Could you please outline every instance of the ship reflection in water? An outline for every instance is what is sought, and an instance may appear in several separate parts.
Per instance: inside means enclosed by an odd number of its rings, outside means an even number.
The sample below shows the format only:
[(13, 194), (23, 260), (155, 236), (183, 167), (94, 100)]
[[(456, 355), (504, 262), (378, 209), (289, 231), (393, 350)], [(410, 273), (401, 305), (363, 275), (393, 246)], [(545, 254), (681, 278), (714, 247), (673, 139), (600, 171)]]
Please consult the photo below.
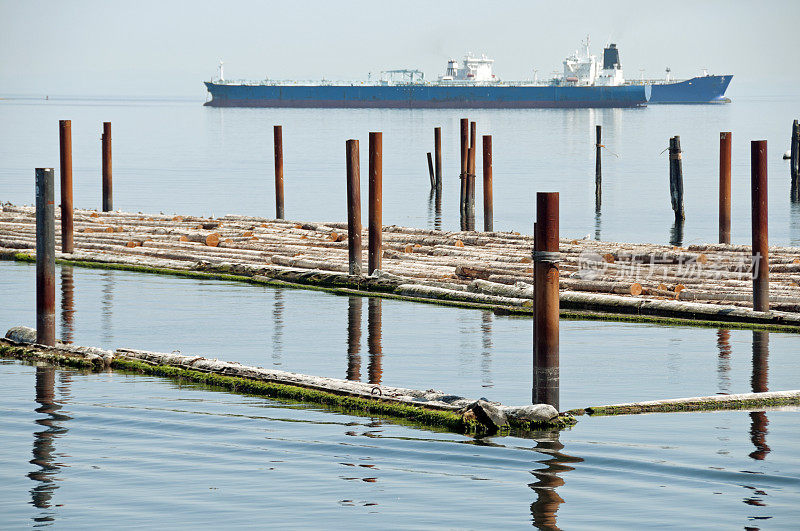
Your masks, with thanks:
[(68, 401), (71, 376), (68, 372), (60, 371), (61, 384), (60, 388), (62, 399), (58, 402), (55, 397), (55, 367), (36, 367), (35, 385), (36, 401), (39, 405), (34, 411), (45, 416), (36, 420), (37, 425), (44, 427), (41, 431), (34, 432), (33, 451), (33, 459), (29, 462), (40, 468), (28, 473), (28, 477), (37, 483), (30, 491), (33, 507), (46, 509), (32, 519), (38, 524), (54, 521), (54, 515), (52, 499), (57, 486), (59, 469), (64, 465), (56, 461), (55, 440), (68, 432), (64, 424), (70, 417), (60, 412), (62, 403)]

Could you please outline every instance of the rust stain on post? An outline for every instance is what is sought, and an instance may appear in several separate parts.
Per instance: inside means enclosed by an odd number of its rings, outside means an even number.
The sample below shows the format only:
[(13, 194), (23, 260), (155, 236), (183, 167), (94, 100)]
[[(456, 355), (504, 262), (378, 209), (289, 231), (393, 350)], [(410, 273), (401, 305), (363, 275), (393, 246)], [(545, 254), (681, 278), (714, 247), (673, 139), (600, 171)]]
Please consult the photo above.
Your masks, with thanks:
[(72, 164), (71, 120), (59, 120), (60, 158), (61, 224), (61, 248), (63, 253), (71, 253), (74, 251), (73, 220)]
[(751, 141), (751, 200), (752, 222), (753, 292), (753, 309), (757, 311), (769, 311), (769, 272), (768, 239), (767, 146), (767, 140)]
[(492, 164), (492, 139), (491, 135), (483, 135), (483, 157), (482, 161), (483, 179), (483, 202), (484, 224), (484, 231), (489, 232), (493, 232), (493, 213)]
[(731, 132), (720, 132), (720, 139), (719, 181), (719, 243), (730, 244), (731, 214)]
[(461, 229), (465, 231), (465, 223), (466, 221), (465, 212), (467, 192), (467, 174), (469, 142), (469, 121), (467, 117), (460, 120), (460, 147), (461, 151), (460, 180), (460, 198), (459, 203), (460, 207)]
[(602, 171), (601, 154), (602, 142), (601, 144), (602, 129), (602, 125), (596, 125), (596, 165), (595, 200), (596, 212), (599, 212), (601, 208), (602, 196)]
[(50, 346), (55, 346), (55, 243), (54, 210), (54, 172), (52, 168), (36, 168), (35, 173), (36, 227), (36, 317), (37, 343)]
[(275, 182), (276, 216), (277, 219), (284, 219), (284, 187), (282, 134), (282, 125), (274, 125), (274, 160)]
[(369, 132), (369, 197), (368, 214), (369, 218), (368, 235), (368, 274), (372, 274), (377, 269), (381, 269), (382, 238), (382, 132)]
[(559, 410), (559, 272), (558, 263), (559, 241), (559, 194), (555, 192), (538, 192), (536, 200), (536, 222), (534, 228), (534, 337), (533, 390), (532, 397), (534, 403), (549, 403)]
[(348, 232), (349, 275), (361, 275), (362, 270), (361, 213), (360, 190), (360, 175), (359, 144), (358, 140), (351, 139), (346, 141), (347, 200)]
[(102, 147), (102, 211), (108, 212), (113, 210), (112, 168), (111, 122), (103, 122)]

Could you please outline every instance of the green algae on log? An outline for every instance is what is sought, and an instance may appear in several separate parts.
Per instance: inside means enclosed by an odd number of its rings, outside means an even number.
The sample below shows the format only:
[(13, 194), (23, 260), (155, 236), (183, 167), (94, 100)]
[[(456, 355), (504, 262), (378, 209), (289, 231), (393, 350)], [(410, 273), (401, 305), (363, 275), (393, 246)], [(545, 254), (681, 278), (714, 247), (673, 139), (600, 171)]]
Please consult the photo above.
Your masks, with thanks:
[(587, 407), (581, 410), (573, 410), (566, 412), (575, 415), (607, 416), (667, 412), (683, 412), (725, 410), (754, 409), (792, 405), (800, 405), (800, 390), (779, 391), (735, 394), (671, 399)]
[(96, 370), (106, 368), (167, 377), (220, 387), (228, 390), (300, 402), (318, 404), (329, 409), (361, 415), (381, 415), (420, 425), (477, 435), (497, 433), (505, 434), (512, 430), (560, 429), (575, 424), (575, 418), (560, 414), (552, 406), (542, 405), (511, 407), (481, 400), (475, 401), (435, 391), (422, 391), (369, 384), (276, 371), (194, 356), (119, 349), (113, 353), (92, 348), (61, 345), (46, 347), (28, 342), (32, 330), (25, 327), (16, 327), (8, 332), (6, 339), (0, 339), (0, 356), (31, 361), (44, 361), (55, 364)]

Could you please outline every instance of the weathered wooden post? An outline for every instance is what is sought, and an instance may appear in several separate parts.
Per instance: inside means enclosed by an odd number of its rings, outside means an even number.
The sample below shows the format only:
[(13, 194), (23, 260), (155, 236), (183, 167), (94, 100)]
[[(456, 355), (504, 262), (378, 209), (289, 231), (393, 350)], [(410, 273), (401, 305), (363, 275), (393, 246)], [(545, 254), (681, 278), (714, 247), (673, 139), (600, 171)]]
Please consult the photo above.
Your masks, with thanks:
[(719, 243), (726, 244), (730, 244), (731, 216), (731, 132), (720, 132), (720, 139), (719, 181)]
[(381, 268), (382, 258), (382, 141), (382, 132), (369, 132), (369, 199), (368, 214), (369, 218), (368, 233), (368, 274), (372, 274), (377, 269)]
[(461, 160), (460, 178), (461, 182), (460, 193), (460, 198), (459, 202), (460, 206), (461, 230), (465, 230), (465, 225), (466, 219), (465, 212), (467, 192), (467, 175), (469, 140), (469, 121), (467, 117), (460, 120), (460, 138)]
[(102, 208), (103, 212), (108, 212), (113, 210), (112, 169), (112, 155), (111, 132), (111, 122), (103, 122), (102, 147)]
[(431, 190), (436, 190), (436, 180), (433, 161), (431, 152), (427, 152), (427, 158), (431, 188)]
[(276, 219), (284, 219), (284, 191), (283, 158), (282, 135), (282, 125), (275, 125), (273, 129), (274, 137), (274, 162), (275, 184), (276, 214)]
[(790, 144), (790, 165), (791, 187), (791, 201), (796, 202), (800, 202), (800, 124), (797, 119), (793, 121), (792, 134)]
[(434, 151), (435, 173), (436, 188), (440, 193), (442, 189), (442, 163), (441, 140), (441, 127), (434, 127)]
[(354, 139), (346, 140), (347, 199), (348, 233), (349, 275), (361, 275), (362, 269), (361, 215), (360, 192), (360, 172), (359, 149), (359, 141)]
[(683, 196), (683, 180), (680, 141), (680, 136), (675, 136), (670, 139), (669, 153), (670, 183), (671, 204), (674, 212), (676, 221), (683, 221), (685, 218)]
[(484, 231), (489, 232), (493, 232), (493, 213), (492, 164), (492, 139), (491, 135), (483, 135), (483, 156), (482, 160), (483, 180), (483, 203), (484, 225)]
[(538, 192), (536, 200), (536, 222), (534, 228), (534, 249), (533, 253), (534, 271), (534, 345), (533, 388), (532, 397), (533, 403), (548, 403), (559, 409), (559, 231), (559, 192)]
[(37, 343), (50, 346), (55, 346), (55, 252), (54, 189), (54, 170), (50, 168), (36, 168), (35, 173), (36, 208), (36, 317)]
[(596, 156), (595, 189), (596, 211), (599, 211), (601, 207), (602, 189), (602, 175), (601, 152), (602, 147), (601, 138), (602, 125), (596, 125)]
[(752, 249), (753, 269), (752, 273), (753, 285), (753, 308), (757, 311), (769, 311), (769, 272), (768, 239), (767, 150), (767, 140), (751, 141), (751, 200), (752, 222)]
[(74, 251), (73, 220), (72, 164), (71, 120), (59, 120), (59, 127), (60, 151), (60, 182), (61, 204), (61, 249), (63, 253), (71, 253)]

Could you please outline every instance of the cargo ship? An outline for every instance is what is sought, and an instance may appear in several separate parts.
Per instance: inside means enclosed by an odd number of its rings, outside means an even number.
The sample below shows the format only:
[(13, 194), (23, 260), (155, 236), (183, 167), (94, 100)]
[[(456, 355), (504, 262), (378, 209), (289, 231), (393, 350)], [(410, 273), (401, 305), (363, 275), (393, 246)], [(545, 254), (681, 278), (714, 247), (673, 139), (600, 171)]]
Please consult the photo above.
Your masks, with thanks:
[(225, 81), (221, 63), (218, 78), (204, 83), (211, 97), (204, 105), (246, 107), (323, 107), (346, 108), (579, 108), (634, 107), (646, 105), (651, 89), (650, 85), (586, 85), (566, 79), (540, 83), (536, 81), (500, 81), (492, 71), (493, 61), (485, 56), (477, 57), (467, 54), (462, 63), (451, 59), (444, 74), (434, 81), (426, 81), (422, 71), (411, 69), (388, 70), (381, 72), (380, 79), (357, 82), (311, 81)]
[(522, 81), (502, 81), (493, 72), (493, 59), (466, 54), (462, 62), (450, 59), (444, 74), (433, 81), (426, 80), (422, 71), (414, 69), (385, 70), (377, 79), (357, 82), (260, 80), (256, 81), (230, 81), (225, 79), (221, 62), (217, 79), (205, 82), (211, 99), (204, 104), (210, 106), (265, 107), (404, 108), (577, 108), (632, 107), (645, 106), (649, 101), (660, 103), (702, 103), (725, 101), (724, 94), (732, 76), (704, 76), (681, 81), (664, 80), (631, 82), (624, 79), (617, 46), (611, 43), (604, 50), (602, 62), (589, 52), (588, 36), (582, 53), (576, 52), (563, 60), (563, 71), (541, 83), (537, 79)]

